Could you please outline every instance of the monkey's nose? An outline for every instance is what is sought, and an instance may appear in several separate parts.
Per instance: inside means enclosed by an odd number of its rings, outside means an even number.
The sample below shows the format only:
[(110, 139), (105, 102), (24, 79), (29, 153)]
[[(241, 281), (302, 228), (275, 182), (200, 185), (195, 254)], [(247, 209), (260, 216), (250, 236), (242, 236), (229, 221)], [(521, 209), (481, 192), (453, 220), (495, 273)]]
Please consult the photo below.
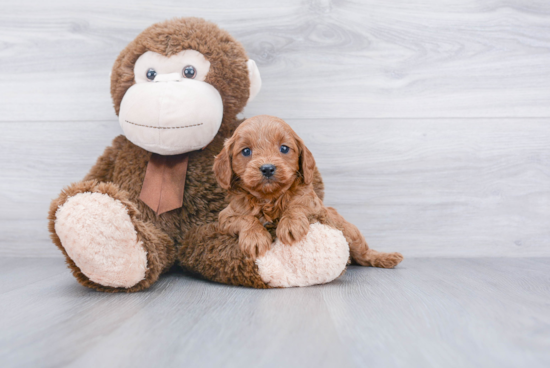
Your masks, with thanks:
[(276, 166), (272, 164), (265, 164), (260, 167), (260, 171), (261, 171), (264, 177), (268, 178), (272, 177), (275, 173), (276, 169)]

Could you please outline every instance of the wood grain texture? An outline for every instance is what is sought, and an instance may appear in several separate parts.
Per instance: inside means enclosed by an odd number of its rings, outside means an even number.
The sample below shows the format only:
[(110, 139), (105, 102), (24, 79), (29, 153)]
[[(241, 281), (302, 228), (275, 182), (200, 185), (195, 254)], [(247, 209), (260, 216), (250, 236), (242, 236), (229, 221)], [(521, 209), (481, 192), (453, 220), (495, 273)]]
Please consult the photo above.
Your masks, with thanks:
[(86, 289), (75, 282), (60, 259), (21, 259), (0, 259), (0, 360), (2, 367), (182, 367), (421, 367), (547, 367), (550, 363), (550, 291), (548, 287), (549, 259), (408, 259), (395, 270), (351, 267), (343, 277), (327, 285), (294, 289), (253, 290), (210, 283), (179, 274), (169, 274), (147, 291), (134, 294), (105, 294)]
[[(373, 248), (388, 251), (399, 251), (409, 257), (432, 256), (516, 256), (550, 256), (550, 132), (548, 119), (310, 119), (289, 119), (291, 124), (313, 152), (326, 184), (326, 204), (333, 206), (360, 228)], [(120, 131), (117, 121), (80, 123), (1, 123), (0, 153), (5, 159), (0, 162), (0, 256), (60, 256), (60, 252), (49, 241), (45, 220), (50, 201), (65, 186), (82, 178), (103, 150)]]
[(0, 87), (0, 121), (48, 120), (57, 121), (107, 120), (114, 117), (109, 94), (109, 72), (117, 55), (139, 32), (152, 23), (177, 16), (200, 16), (216, 22), (243, 42), (250, 57), (257, 61), (263, 77), (263, 90), (246, 111), (247, 116), (266, 113), (286, 118), (453, 117), (550, 117), (550, 111), (550, 15), (549, 1), (501, 0), (476, 1), (444, 0), (294, 1), (290, 0), (276, 1), (241, 0), (234, 2), (213, 1), (129, 0), (120, 1), (20, 0), (4, 3), (0, 18), (0, 62), (3, 72)]

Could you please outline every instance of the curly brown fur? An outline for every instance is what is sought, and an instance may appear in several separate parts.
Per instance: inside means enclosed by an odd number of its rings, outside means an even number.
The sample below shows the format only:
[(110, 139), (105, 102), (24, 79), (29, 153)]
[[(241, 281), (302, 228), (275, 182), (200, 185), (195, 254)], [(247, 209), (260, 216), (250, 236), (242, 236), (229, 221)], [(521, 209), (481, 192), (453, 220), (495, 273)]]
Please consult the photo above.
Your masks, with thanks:
[(308, 234), (310, 223), (319, 222), (337, 228), (343, 232), (350, 246), (352, 260), (362, 265), (389, 268), (396, 266), (403, 258), (399, 253), (381, 253), (370, 249), (361, 233), (354, 225), (348, 222), (332, 208), (327, 208), (315, 192), (312, 184), (316, 165), (313, 156), (302, 140), (287, 123), (276, 117), (262, 115), (248, 119), (239, 126), (232, 137), (225, 142), (223, 150), (216, 158), (214, 165), (214, 172), (221, 186), (229, 190), (229, 206), (219, 214), (219, 231), (232, 235), (238, 235), (240, 248), (252, 258), (263, 256), (273, 242), (272, 236), (264, 226), (270, 223), (277, 223), (276, 235), (283, 243), (291, 245), (303, 239)]

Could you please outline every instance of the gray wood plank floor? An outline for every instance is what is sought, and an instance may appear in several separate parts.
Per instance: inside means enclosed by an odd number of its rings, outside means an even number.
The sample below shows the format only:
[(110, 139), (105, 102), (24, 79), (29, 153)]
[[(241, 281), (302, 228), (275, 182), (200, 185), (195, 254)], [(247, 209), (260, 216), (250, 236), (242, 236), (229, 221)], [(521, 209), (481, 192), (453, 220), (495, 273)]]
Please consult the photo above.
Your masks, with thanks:
[(548, 367), (550, 363), (550, 258), (528, 259), (493, 258), (477, 259), (408, 259), (396, 270), (351, 267), (343, 277), (330, 284), (315, 287), (271, 290), (255, 290), (214, 284), (178, 273), (169, 274), (148, 291), (134, 294), (108, 294), (91, 291), (77, 284), (59, 259), (13, 259), (0, 259), (0, 366), (5, 367), (167, 367), (178, 366), (203, 367)]

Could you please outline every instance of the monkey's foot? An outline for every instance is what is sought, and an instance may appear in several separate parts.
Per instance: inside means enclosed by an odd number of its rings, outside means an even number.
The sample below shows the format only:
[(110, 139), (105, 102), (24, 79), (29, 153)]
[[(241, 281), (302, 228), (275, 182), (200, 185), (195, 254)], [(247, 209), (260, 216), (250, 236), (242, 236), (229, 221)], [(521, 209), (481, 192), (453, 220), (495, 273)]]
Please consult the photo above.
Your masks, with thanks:
[(277, 239), (267, 253), (256, 260), (260, 276), (265, 283), (272, 287), (286, 287), (305, 286), (328, 283), (341, 275), (345, 270), (349, 257), (349, 246), (342, 232), (326, 225), (317, 223), (311, 224), (307, 236), (302, 240), (292, 245), (285, 245)]
[(56, 212), (55, 230), (61, 241), (63, 247), (68, 255), (78, 267), (91, 281), (104, 286), (119, 288), (130, 288), (145, 278), (147, 267), (147, 253), (137, 237), (137, 232), (124, 204), (106, 194), (85, 192), (77, 194), (69, 198)]

